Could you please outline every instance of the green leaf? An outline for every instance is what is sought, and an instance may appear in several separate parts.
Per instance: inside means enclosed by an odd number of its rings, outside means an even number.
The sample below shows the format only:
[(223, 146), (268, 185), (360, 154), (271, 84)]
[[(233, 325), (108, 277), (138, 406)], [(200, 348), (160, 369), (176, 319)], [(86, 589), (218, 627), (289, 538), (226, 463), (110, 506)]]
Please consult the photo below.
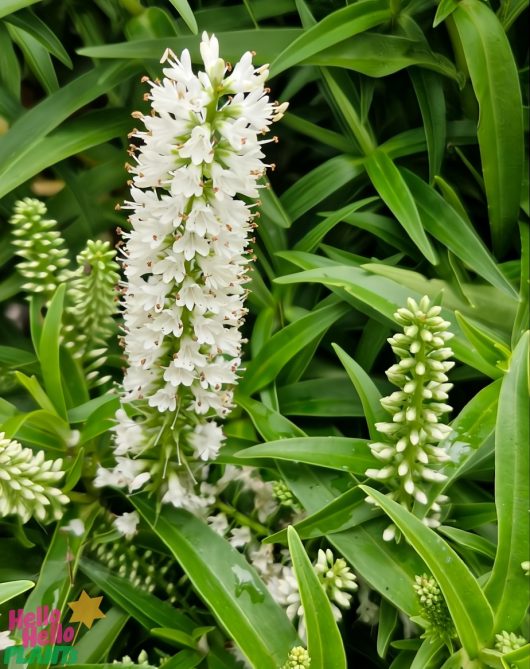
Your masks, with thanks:
[(512, 298), (516, 297), (516, 291), (502, 273), (480, 237), (470, 225), (431, 187), (413, 173), (401, 168), (401, 173), (415, 201), (423, 224), (429, 233), (441, 242), (467, 265), (471, 269)]
[(350, 382), (345, 378), (335, 377), (307, 380), (278, 388), (278, 398), (282, 414), (300, 416), (319, 416), (350, 417), (363, 415), (363, 409), (361, 403), (352, 390)]
[[(0, 177), (3, 183), (14, 169), (19, 161), (43, 160), (42, 156), (35, 150), (36, 146), (42, 147), (43, 139), (49, 132), (61, 124), (63, 120), (122, 81), (130, 77), (138, 68), (133, 64), (113, 63), (99, 66), (75, 79), (25, 113), (14, 123), (6, 134), (0, 137)], [(0, 198), (14, 187), (12, 182), (6, 186), (0, 187)], [(38, 172), (41, 167), (31, 173), (30, 176)]]
[(396, 608), (390, 604), (387, 600), (383, 598), (380, 605), (377, 636), (377, 652), (379, 656), (384, 659), (386, 655), (398, 623), (398, 612)]
[(329, 436), (331, 437), (304, 437), (272, 441), (247, 448), (238, 452), (236, 456), (243, 459), (250, 458), (267, 458), (299, 462), (334, 469), (349, 471), (362, 475), (368, 468), (377, 466), (377, 461), (372, 454), (368, 446), (368, 440)]
[(6, 27), (3, 22), (0, 22), (0, 81), (8, 92), (18, 101), (20, 94), (21, 74), (18, 59), (11, 39)]
[(440, 586), (462, 645), (472, 659), (476, 657), (481, 648), (489, 644), (493, 630), (493, 612), (479, 585), (465, 564), (444, 540), (403, 507), (380, 492), (368, 486), (360, 486), (366, 493), (375, 499), (377, 503), (387, 514), (403, 534), (407, 540), (425, 562)]
[(31, 395), (37, 404), (44, 410), (56, 415), (59, 415), (56, 408), (40, 385), (35, 376), (29, 377), (20, 372), (15, 372), (16, 378), (26, 389)]
[(38, 40), (24, 30), (13, 25), (9, 25), (8, 30), (13, 40), (20, 48), (27, 64), (41, 84), (48, 95), (50, 95), (58, 90), (59, 86), (56, 74), (49, 53), (41, 44)]
[(426, 135), (429, 165), (429, 182), (433, 182), (435, 176), (440, 173), (446, 144), (446, 108), (442, 80), (438, 74), (415, 67), (408, 69), (420, 108)]
[(336, 344), (332, 344), (334, 350), (340, 360), (356, 390), (362, 404), (364, 413), (368, 426), (370, 436), (373, 441), (379, 439), (379, 433), (374, 425), (377, 422), (385, 421), (388, 417), (387, 413), (380, 404), (381, 394), (369, 376), (355, 360)]
[(530, 547), (528, 520), (528, 511), (530, 500), (528, 472), (530, 468), (528, 446), (530, 439), (528, 404), (528, 347), (529, 337), (528, 332), (519, 342), (513, 354), (509, 371), (503, 379), (500, 393), (495, 442), (495, 502), (497, 510), (499, 532), (497, 553), (491, 576), (485, 588), (486, 594), (495, 612), (495, 630), (515, 631), (525, 614), (530, 596), (528, 579), (524, 574), (520, 563), (528, 558)]
[(433, 23), (433, 27), (435, 28), (441, 23), (449, 16), (453, 13), (458, 6), (457, 0), (441, 0), (440, 4), (438, 5)]
[(376, 190), (415, 244), (431, 264), (437, 264), (437, 256), (426, 235), (413, 197), (401, 173), (386, 153), (381, 150), (376, 150), (365, 159), (365, 166), (369, 176)]
[(316, 310), (298, 319), (275, 334), (271, 338), (259, 352), (255, 358), (246, 365), (246, 371), (240, 385), (241, 392), (250, 395), (268, 385), (277, 375), (282, 368), (287, 364), (294, 354), (301, 350), (328, 328), (350, 309), (345, 304), (333, 304)]
[(489, 558), (494, 559), (495, 555), (495, 545), (482, 536), (463, 530), (457, 527), (441, 526), (438, 529), (439, 532), (451, 540), (452, 542), (465, 548), (481, 554)]
[(443, 642), (440, 640), (433, 640), (429, 638), (423, 642), (415, 656), (410, 668), (411, 669), (438, 669), (441, 661), (445, 654), (445, 648)]
[(122, 609), (135, 618), (141, 625), (147, 629), (160, 626), (169, 627), (191, 633), (196, 625), (187, 615), (165, 602), (135, 586), (127, 579), (113, 574), (105, 567), (93, 561), (83, 558), (80, 563), (80, 569), (85, 574), (107, 595)]
[(295, 221), (317, 204), (362, 173), (362, 167), (361, 160), (347, 155), (339, 155), (326, 161), (296, 181), (296, 183), (283, 193), (280, 199), (291, 221)]
[[(36, 139), (33, 146), (34, 154), (23, 154), (13, 161), (13, 165), (9, 169), (0, 163), (0, 177), (2, 181), (0, 188), (0, 197), (17, 187), (25, 181), (46, 168), (70, 156), (83, 152), (89, 148), (101, 144), (119, 136), (125, 136), (130, 128), (130, 122), (120, 110), (111, 110), (105, 109), (93, 111), (80, 118), (69, 121), (47, 136)], [(10, 132), (16, 128), (15, 124)]]
[(48, 396), (60, 416), (66, 420), (66, 408), (61, 378), (60, 363), (60, 350), (59, 350), (63, 308), (66, 285), (62, 284), (56, 291), (50, 303), (43, 325), (39, 345), (39, 356), (44, 384)]
[(0, 18), (6, 16), (23, 8), (27, 7), (41, 0), (4, 0), (0, 6)]
[(0, 605), (12, 599), (34, 587), (34, 582), (26, 580), (19, 580), (4, 583), (0, 583)]
[(198, 29), (197, 22), (195, 18), (194, 14), (189, 4), (188, 0), (169, 0), (173, 6), (177, 11), (193, 34), (196, 35), (198, 34)]
[(142, 496), (134, 495), (131, 501), (156, 534), (169, 548), (184, 570), (199, 595), (253, 665), (265, 669), (276, 669), (285, 659), (291, 647), (298, 643), (297, 636), (285, 613), (274, 601), (253, 568), (239, 552), (198, 518), (181, 509), (170, 509), (166, 506), (158, 513), (154, 504)]
[(509, 245), (518, 217), (523, 169), (523, 159), (524, 143), (522, 102), (517, 67), (507, 36), (499, 20), (490, 8), (479, 0), (463, 0), (450, 17), (457, 29), (472, 83), (480, 108), (478, 136), (494, 251), (499, 255), (505, 253)]
[(361, 0), (359, 2), (331, 13), (315, 25), (305, 31), (276, 57), (271, 66), (271, 78), (287, 69), (296, 65), (324, 49), (385, 22), (391, 18), (391, 12), (388, 6), (377, 0)]
[[(271, 62), (275, 55), (296, 39), (303, 31), (299, 28), (265, 28), (258, 30), (238, 30), (223, 32), (214, 31), (222, 47), (221, 57), (233, 63), (237, 62), (244, 51), (256, 51), (255, 63), (264, 63)], [(79, 54), (93, 58), (103, 58), (134, 60), (154, 60), (158, 62), (167, 48), (171, 49), (176, 53), (180, 53), (184, 48), (188, 49), (193, 63), (202, 63), (200, 52), (200, 41), (194, 36), (179, 36), (119, 43), (99, 46), (84, 47), (78, 50)]]
[(9, 346), (0, 346), (0, 364), (10, 367), (14, 367), (18, 368), (32, 365), (37, 361), (34, 355), (28, 351)]
[(340, 632), (335, 621), (329, 600), (319, 581), (318, 577), (305, 551), (301, 541), (293, 527), (288, 527), (288, 543), (294, 571), (298, 584), (302, 605), (304, 609), (304, 618), (307, 631), (307, 639), (308, 651), (311, 658), (311, 664), (314, 669), (346, 669), (346, 656)]
[(299, 251), (312, 252), (317, 248), (319, 244), (326, 235), (329, 232), (339, 223), (349, 216), (363, 207), (376, 201), (378, 201), (378, 197), (368, 197), (345, 206), (329, 215), (325, 219), (315, 226), (300, 240), (295, 244), (294, 249)]
[(408, 67), (416, 66), (428, 69), (451, 78), (456, 82), (460, 82), (461, 77), (452, 62), (440, 54), (432, 51), (427, 44), (407, 37), (369, 32), (355, 36), (355, 39), (343, 41), (313, 55), (305, 60), (300, 64), (334, 67), (339, 67), (356, 71), (368, 76), (378, 78), (387, 76)]
[[(294, 525), (297, 532), (302, 539), (310, 539), (340, 532), (373, 519), (375, 515), (373, 507), (365, 503), (365, 496), (359, 488), (354, 487), (342, 494), (319, 510)], [(287, 539), (286, 528), (267, 537), (262, 543), (286, 543)]]
[(481, 356), (491, 365), (499, 368), (499, 376), (509, 368), (510, 364), (511, 351), (494, 333), (470, 319), (465, 318), (460, 312), (455, 311), (455, 315), (462, 331)]
[(7, 23), (22, 29), (29, 34), (41, 44), (47, 51), (53, 55), (65, 65), (70, 68), (73, 67), (71, 59), (58, 37), (55, 34), (48, 26), (48, 25), (30, 10), (22, 10), (5, 18)]

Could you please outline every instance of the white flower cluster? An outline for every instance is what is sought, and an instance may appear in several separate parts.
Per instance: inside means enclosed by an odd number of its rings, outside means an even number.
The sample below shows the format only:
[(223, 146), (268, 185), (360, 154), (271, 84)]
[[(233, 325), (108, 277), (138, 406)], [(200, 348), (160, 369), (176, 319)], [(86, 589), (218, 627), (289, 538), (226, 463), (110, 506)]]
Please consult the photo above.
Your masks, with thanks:
[[(446, 402), (451, 387), (446, 374), (455, 364), (449, 360), (453, 353), (447, 342), (453, 335), (447, 329), (450, 324), (440, 317), (441, 307), (431, 305), (428, 297), (424, 296), (418, 304), (412, 298), (408, 298), (408, 306), (397, 311), (395, 318), (403, 327), (403, 333), (398, 333), (388, 340), (395, 354), (401, 359), (387, 370), (387, 376), (400, 390), (381, 400), (381, 404), (392, 416), (392, 422), (380, 422), (375, 425), (383, 437), (382, 441), (369, 444), (373, 455), (384, 463), (382, 469), (368, 469), (365, 474), (374, 479), (383, 481), (390, 490), (389, 496), (411, 510), (415, 501), (423, 506), (429, 503), (424, 487), (426, 483), (444, 481), (446, 477), (435, 468), (450, 459), (447, 450), (437, 445), (451, 433), (451, 428), (442, 422), (442, 416), (453, 409)], [(440, 504), (448, 499), (440, 495), (431, 505), (430, 514), (423, 519), (430, 528), (439, 526)], [(384, 539), (388, 541), (398, 537), (396, 527), (391, 524), (384, 532)]]
[[(162, 81), (149, 82), (152, 114), (133, 113), (146, 127), (130, 134), (143, 142), (139, 148), (131, 146), (131, 201), (126, 203), (132, 230), (124, 233), (123, 263), (126, 280), (123, 287), (124, 331), (123, 344), (128, 365), (123, 382), (124, 402), (135, 402), (142, 416), (129, 417), (122, 409), (117, 415), (115, 454), (119, 462), (114, 471), (98, 474), (98, 484), (127, 485), (131, 493), (152, 479), (154, 487), (163, 486), (162, 501), (194, 510), (208, 506), (208, 490), (202, 491), (204, 500), (200, 500), (189, 482), (204, 480), (200, 466), (216, 458), (225, 436), (214, 418), (224, 418), (232, 407), (233, 387), (237, 380), (242, 342), (240, 329), (245, 313), (249, 233), (254, 228), (252, 207), (239, 197), (256, 198), (266, 167), (261, 146), (268, 141), (259, 138), (287, 107), (270, 101), (264, 83), (268, 73), (267, 65), (254, 69), (251, 52), (245, 53), (233, 69), (220, 57), (217, 38), (203, 34), (200, 50), (205, 70), (195, 75), (187, 49), (179, 58), (168, 49), (161, 60), (167, 64)], [(143, 453), (144, 459), (127, 460)], [(159, 444), (158, 454), (152, 449)]]
[(4, 433), (0, 433), (0, 517), (16, 514), (24, 524), (33, 517), (40, 521), (44, 521), (50, 516), (57, 521), (62, 515), (63, 511), (62, 506), (69, 502), (69, 498), (62, 493), (60, 489), (53, 486), (64, 476), (61, 459), (53, 460), (45, 460), (44, 451), (40, 451), (36, 454), (29, 448), (25, 448), (17, 441), (6, 438)]

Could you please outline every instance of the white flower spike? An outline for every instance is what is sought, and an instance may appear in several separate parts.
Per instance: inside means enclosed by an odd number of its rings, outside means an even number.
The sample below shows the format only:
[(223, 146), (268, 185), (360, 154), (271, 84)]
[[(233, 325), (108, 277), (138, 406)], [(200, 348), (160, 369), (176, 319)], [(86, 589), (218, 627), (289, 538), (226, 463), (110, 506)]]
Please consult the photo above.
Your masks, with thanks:
[(160, 492), (163, 502), (201, 512), (209, 505), (210, 493), (198, 500), (196, 484), (206, 480), (207, 463), (215, 459), (225, 439), (217, 420), (226, 417), (233, 405), (233, 387), (237, 383), (242, 343), (240, 328), (245, 316), (249, 234), (255, 227), (252, 206), (240, 197), (257, 198), (266, 167), (262, 146), (267, 140), (259, 138), (287, 107), (270, 101), (264, 82), (268, 74), (267, 66), (253, 67), (251, 53), (245, 53), (233, 69), (219, 57), (218, 39), (203, 33), (200, 49), (205, 71), (194, 74), (187, 49), (178, 57), (168, 49), (162, 57), (164, 78), (150, 83), (151, 114), (133, 113), (146, 129), (132, 131), (131, 136), (142, 141), (141, 147), (131, 146), (131, 199), (123, 207), (129, 210), (131, 229), (123, 234), (122, 256), (125, 279), (123, 286), (124, 334), (122, 341), (127, 362), (123, 386), (123, 402), (135, 404), (135, 412), (118, 411), (115, 445), (118, 466), (112, 471), (100, 468), (95, 485), (127, 485), (132, 493), (147, 484)]

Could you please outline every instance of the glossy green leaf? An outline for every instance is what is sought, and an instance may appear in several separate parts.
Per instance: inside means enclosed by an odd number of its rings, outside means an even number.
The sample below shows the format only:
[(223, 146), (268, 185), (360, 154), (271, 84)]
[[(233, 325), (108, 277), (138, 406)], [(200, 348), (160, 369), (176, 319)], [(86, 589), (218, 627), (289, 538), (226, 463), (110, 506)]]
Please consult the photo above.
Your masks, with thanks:
[(301, 350), (320, 334), (325, 331), (335, 322), (349, 310), (345, 304), (333, 304), (316, 310), (288, 325), (274, 335), (260, 351), (255, 358), (246, 365), (246, 371), (240, 386), (241, 392), (250, 395), (263, 388), (271, 382), (292, 357), (296, 353)]
[(18, 100), (20, 95), (21, 73), (19, 63), (11, 38), (4, 23), (0, 21), (0, 81), (7, 91)]
[(497, 510), (499, 533), (497, 553), (491, 576), (485, 588), (486, 594), (494, 610), (496, 631), (515, 631), (525, 614), (530, 596), (529, 582), (521, 567), (521, 562), (528, 559), (530, 552), (530, 532), (527, 521), (530, 498), (528, 472), (530, 468), (528, 444), (530, 439), (528, 404), (528, 347), (529, 337), (528, 332), (519, 342), (513, 354), (510, 369), (503, 380), (500, 393), (495, 442), (495, 502)]
[(115, 575), (102, 565), (96, 562), (83, 558), (80, 564), (81, 570), (109, 597), (113, 600), (115, 604), (132, 616), (144, 627), (148, 629), (161, 626), (177, 629), (190, 633), (195, 625), (189, 617), (169, 604), (133, 585), (129, 579)]
[(360, 486), (368, 495), (372, 496), (403, 534), (408, 541), (425, 562), (442, 590), (461, 643), (471, 658), (476, 657), (480, 648), (488, 644), (493, 631), (493, 612), (479, 585), (465, 564), (444, 540), (403, 507), (380, 492), (368, 486)]
[(0, 18), (6, 16), (23, 8), (27, 7), (41, 0), (4, 0), (0, 6)]
[(48, 396), (60, 416), (66, 419), (66, 409), (62, 384), (60, 366), (60, 353), (59, 349), (64, 299), (66, 285), (62, 284), (55, 293), (50, 303), (43, 325), (39, 346), (39, 355), (44, 385)]
[(282, 195), (280, 199), (291, 220), (295, 221), (338, 189), (362, 174), (362, 167), (360, 159), (345, 155), (340, 155), (326, 161), (302, 177)]
[(417, 205), (420, 216), (425, 228), (430, 234), (441, 242), (466, 264), (471, 269), (512, 298), (516, 296), (516, 291), (504, 276), (479, 236), (446, 201), (416, 175), (407, 170), (400, 170)]
[(516, 63), (505, 32), (499, 20), (490, 8), (479, 0), (463, 0), (451, 16), (458, 33), (473, 86), (480, 108), (478, 135), (493, 244), (497, 254), (503, 254), (507, 249), (518, 218), (523, 166), (523, 150), (524, 146), (522, 101)]
[[(365, 496), (359, 488), (354, 487), (339, 496), (319, 510), (293, 525), (301, 539), (315, 538), (343, 531), (361, 524), (375, 517), (374, 508), (365, 502)], [(286, 528), (266, 538), (263, 543), (286, 543), (287, 539)]]
[(437, 530), (449, 539), (455, 544), (483, 555), (494, 560), (496, 549), (494, 544), (481, 536), (461, 529), (457, 527), (442, 526)]
[(253, 568), (239, 552), (234, 549), (208, 526), (190, 513), (180, 509), (170, 509), (166, 506), (158, 513), (155, 504), (142, 496), (132, 496), (131, 501), (159, 538), (166, 544), (187, 574), (196, 591), (229, 634), (236, 642), (251, 663), (264, 669), (276, 669), (285, 659), (291, 647), (297, 644), (297, 636), (285, 613), (275, 602)]
[(437, 8), (435, 16), (433, 23), (433, 27), (435, 28), (441, 23), (449, 16), (453, 13), (458, 6), (457, 0), (441, 0)]
[(324, 237), (339, 223), (346, 217), (349, 216), (363, 207), (378, 200), (377, 196), (359, 200), (336, 211), (331, 214), (324, 220), (310, 230), (294, 247), (295, 250), (309, 252), (314, 252)]
[(10, 15), (6, 18), (6, 22), (24, 30), (40, 43), (47, 51), (68, 67), (72, 69), (72, 63), (71, 59), (63, 45), (59, 39), (46, 23), (30, 10), (22, 10)]
[(455, 315), (462, 331), (481, 356), (491, 365), (499, 368), (499, 377), (504, 372), (508, 370), (510, 363), (511, 351), (494, 333), (456, 311)]
[[(252, 50), (256, 52), (255, 62), (263, 64), (271, 61), (275, 55), (296, 39), (302, 32), (300, 28), (266, 28), (258, 30), (239, 30), (223, 32), (214, 31), (222, 47), (221, 57), (233, 63), (239, 60), (243, 52)], [(178, 36), (105, 45), (86, 47), (78, 50), (80, 54), (91, 58), (145, 60), (151, 59), (158, 62), (168, 47), (178, 54), (186, 47), (189, 51), (193, 63), (201, 63), (199, 46), (201, 41), (195, 36)]]
[(453, 63), (441, 54), (433, 52), (427, 45), (416, 40), (405, 37), (371, 32), (357, 35), (355, 39), (343, 41), (323, 50), (304, 60), (302, 64), (344, 68), (353, 70), (368, 76), (378, 78), (387, 76), (408, 67), (417, 66), (428, 69), (451, 78), (458, 82), (460, 77)]
[(129, 614), (117, 607), (113, 607), (105, 611), (105, 618), (98, 620), (90, 630), (85, 631), (82, 638), (75, 643), (75, 647), (77, 651), (77, 663), (82, 664), (102, 661), (108, 654), (116, 639), (129, 619)]
[(194, 14), (189, 4), (188, 0), (169, 0), (173, 6), (177, 11), (193, 34), (196, 35), (198, 34), (198, 29), (197, 22), (195, 18)]
[(411, 78), (421, 112), (426, 136), (429, 164), (429, 182), (433, 182), (435, 176), (440, 173), (446, 144), (446, 111), (445, 98), (441, 78), (435, 73), (415, 67), (408, 70)]
[(377, 0), (363, 0), (349, 6), (331, 13), (315, 25), (305, 31), (276, 57), (271, 67), (271, 76), (275, 76), (281, 72), (309, 58), (314, 54), (341, 41), (356, 35), (387, 21), (391, 18), (391, 13), (387, 6)]
[(334, 350), (339, 358), (356, 390), (362, 404), (364, 413), (368, 426), (370, 436), (372, 440), (377, 440), (379, 434), (375, 426), (376, 422), (384, 421), (389, 417), (387, 413), (380, 404), (381, 394), (369, 376), (355, 360), (336, 344), (332, 344)]
[(284, 386), (278, 389), (278, 397), (281, 413), (285, 415), (304, 416), (338, 416), (350, 417), (363, 415), (363, 409), (360, 401), (352, 389), (348, 379), (339, 377), (331, 377), (297, 382), (291, 385)]
[(338, 437), (301, 437), (269, 442), (250, 447), (238, 452), (237, 456), (243, 459), (250, 458), (266, 458), (301, 462), (328, 468), (349, 471), (363, 475), (366, 469), (376, 466), (378, 461), (372, 456), (367, 440)]
[(365, 166), (369, 176), (376, 190), (415, 244), (431, 264), (437, 264), (437, 256), (426, 235), (413, 197), (401, 173), (386, 153), (380, 150), (376, 150), (365, 159)]
[(380, 605), (377, 636), (377, 652), (379, 656), (384, 659), (386, 656), (395, 631), (398, 624), (398, 610), (386, 600), (382, 598)]
[(19, 47), (24, 55), (24, 59), (48, 95), (58, 90), (59, 86), (56, 74), (48, 51), (32, 35), (21, 29), (13, 25), (9, 25), (8, 30), (13, 40)]
[(27, 591), (34, 587), (35, 584), (32, 581), (22, 580), (0, 583), (0, 605)]
[(252, 421), (256, 429), (265, 440), (272, 441), (278, 439), (305, 436), (305, 433), (293, 423), (279, 413), (271, 409), (260, 402), (239, 393), (237, 393), (235, 398), (238, 405), (242, 407), (248, 414)]
[(329, 600), (319, 581), (318, 577), (305, 551), (301, 541), (293, 527), (288, 527), (288, 534), (289, 549), (294, 571), (298, 584), (302, 606), (304, 607), (304, 617), (307, 633), (307, 644), (312, 666), (316, 669), (346, 669), (346, 656), (340, 632), (335, 621)]

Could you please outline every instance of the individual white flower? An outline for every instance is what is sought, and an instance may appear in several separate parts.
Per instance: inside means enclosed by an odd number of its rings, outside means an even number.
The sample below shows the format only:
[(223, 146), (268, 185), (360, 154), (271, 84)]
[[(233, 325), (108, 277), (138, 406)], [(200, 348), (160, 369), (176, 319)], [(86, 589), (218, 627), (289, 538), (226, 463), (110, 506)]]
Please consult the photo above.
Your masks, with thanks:
[(2, 651), (9, 647), (16, 645), (16, 642), (10, 638), (10, 630), (8, 630), (0, 632), (0, 651)]
[(228, 529), (229, 525), (226, 515), (223, 513), (218, 513), (208, 517), (207, 520), (209, 526), (219, 535), (224, 537)]
[[(131, 493), (149, 481), (151, 488), (161, 490), (162, 500), (175, 506), (205, 511), (210, 494), (201, 492), (195, 504), (192, 500), (194, 479), (203, 483), (202, 466), (217, 457), (224, 438), (216, 419), (224, 418), (233, 407), (233, 388), (237, 382), (243, 341), (240, 328), (244, 320), (250, 234), (255, 226), (252, 205), (241, 198), (256, 198), (266, 169), (260, 136), (286, 109), (271, 101), (264, 86), (268, 67), (254, 68), (250, 51), (232, 69), (220, 58), (218, 39), (204, 33), (200, 48), (205, 70), (195, 75), (187, 49), (178, 57), (168, 49), (163, 57), (165, 78), (149, 83), (152, 114), (133, 113), (145, 128), (131, 133), (142, 145), (130, 147), (131, 198), (123, 207), (129, 211), (130, 231), (122, 233), (124, 334), (122, 340), (127, 366), (123, 382), (123, 401), (135, 403), (135, 412), (118, 411), (115, 432), (115, 457), (144, 458), (132, 477), (120, 467), (98, 472), (96, 484), (127, 485)], [(273, 508), (262, 499), (259, 504), (261, 518)]]
[(78, 519), (73, 519), (66, 525), (61, 528), (62, 531), (70, 533), (75, 536), (79, 537), (84, 535), (85, 530), (85, 525), (82, 519), (76, 518)]
[(124, 513), (116, 517), (113, 522), (114, 526), (126, 539), (131, 539), (137, 532), (137, 526), (140, 521), (139, 515), (136, 511)]
[(229, 542), (234, 548), (243, 547), (250, 543), (252, 539), (252, 535), (248, 527), (234, 527), (230, 532), (230, 537)]

